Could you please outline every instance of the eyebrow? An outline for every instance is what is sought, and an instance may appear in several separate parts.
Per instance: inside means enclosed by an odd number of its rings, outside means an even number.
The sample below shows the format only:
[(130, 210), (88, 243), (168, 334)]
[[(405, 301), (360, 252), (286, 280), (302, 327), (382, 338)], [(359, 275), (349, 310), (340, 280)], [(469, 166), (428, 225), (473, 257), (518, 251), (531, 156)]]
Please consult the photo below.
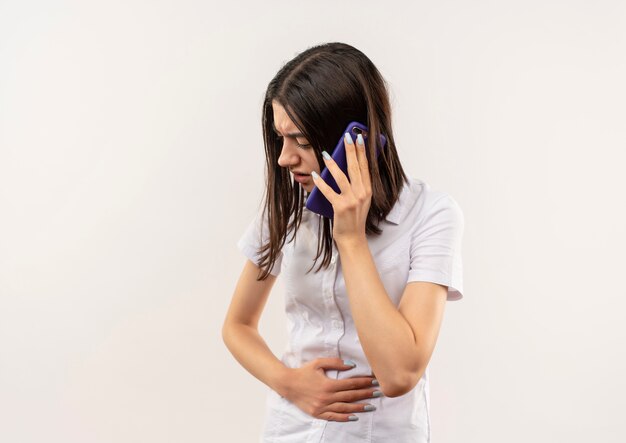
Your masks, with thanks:
[[(306, 137), (301, 133), (299, 132), (296, 132), (292, 133), (286, 134), (286, 137), (291, 138), (302, 137), (302, 138)], [(275, 133), (276, 133), (279, 135), (281, 135), (277, 129), (276, 128), (274, 124), (273, 123), (272, 127)]]

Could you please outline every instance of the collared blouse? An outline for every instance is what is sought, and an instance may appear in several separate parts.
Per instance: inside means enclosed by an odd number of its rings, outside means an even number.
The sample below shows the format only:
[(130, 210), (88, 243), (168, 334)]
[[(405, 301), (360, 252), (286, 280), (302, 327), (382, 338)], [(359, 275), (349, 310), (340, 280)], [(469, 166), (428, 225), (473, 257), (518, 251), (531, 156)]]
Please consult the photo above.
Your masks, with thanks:
[[(304, 207), (296, 240), (285, 244), (270, 273), (283, 279), (285, 290), (285, 311), (288, 324), (288, 342), (280, 361), (293, 369), (319, 357), (333, 357), (352, 360), (357, 366), (346, 371), (326, 370), (326, 376), (337, 379), (372, 375), (372, 370), (363, 351), (351, 313), (340, 258), (334, 243), (330, 268), (314, 273), (323, 256), (307, 275), (316, 255), (320, 216)], [(399, 305), (407, 282), (426, 281), (448, 286), (447, 301), (461, 300), (463, 293), (461, 247), (465, 216), (457, 202), (446, 193), (434, 190), (422, 180), (410, 178), (401, 191), (395, 205), (379, 226), (383, 231), (380, 236), (368, 235), (368, 244), (385, 290), (395, 306)], [(430, 441), (428, 366), (417, 385), (406, 394), (393, 398), (383, 396), (359, 401), (375, 405), (376, 411), (356, 413), (358, 421), (340, 422), (316, 418), (306, 413), (271, 389), (267, 393), (266, 409), (261, 442), (309, 443), (314, 442), (340, 443), (362, 442), (425, 443)], [(255, 263), (259, 263), (258, 247), (269, 238), (266, 220), (262, 221), (260, 210), (236, 244), (243, 254)]]

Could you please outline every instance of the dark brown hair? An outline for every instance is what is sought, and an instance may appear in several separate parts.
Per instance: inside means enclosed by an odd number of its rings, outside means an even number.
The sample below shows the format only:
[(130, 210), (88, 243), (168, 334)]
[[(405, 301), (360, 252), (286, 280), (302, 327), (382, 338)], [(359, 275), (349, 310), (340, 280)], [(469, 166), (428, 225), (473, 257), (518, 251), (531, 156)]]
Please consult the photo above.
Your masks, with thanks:
[[(300, 53), (282, 67), (268, 85), (263, 104), (262, 121), (266, 160), (266, 182), (262, 220), (266, 220), (269, 231), (269, 241), (260, 247), (260, 273), (256, 280), (265, 280), (286, 240), (287, 234), (291, 232), (294, 240), (300, 223), (305, 199), (304, 190), (295, 180), (291, 181), (289, 170), (278, 165), (282, 144), (274, 130), (272, 101), (277, 101), (313, 148), (320, 165), (324, 165), (321, 150), (332, 150), (350, 121), (362, 121), (368, 128), (366, 148), (372, 186), (372, 199), (366, 222), (366, 235), (380, 235), (383, 231), (377, 226), (392, 209), (404, 184), (408, 179), (400, 163), (392, 131), (390, 102), (386, 82), (371, 60), (359, 50), (345, 43), (334, 42), (314, 46)], [(323, 235), (319, 235), (316, 262), (324, 248), (324, 259), (315, 272), (329, 265), (332, 254), (332, 220), (321, 216), (323, 220)], [(388, 142), (376, 161), (372, 162), (376, 148), (374, 142), (379, 141), (381, 132)], [(289, 223), (292, 213), (294, 219)]]

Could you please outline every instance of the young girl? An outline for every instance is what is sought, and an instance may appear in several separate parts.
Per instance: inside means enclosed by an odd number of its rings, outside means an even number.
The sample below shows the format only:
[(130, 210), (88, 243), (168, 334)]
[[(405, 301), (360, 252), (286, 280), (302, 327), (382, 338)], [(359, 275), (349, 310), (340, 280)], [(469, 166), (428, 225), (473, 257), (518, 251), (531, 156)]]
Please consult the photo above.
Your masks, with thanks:
[[(222, 330), (224, 342), (241, 365), (269, 387), (262, 442), (395, 442), (430, 442), (428, 366), (438, 336), (446, 301), (462, 298), (462, 272), (461, 247), (465, 219), (457, 202), (446, 193), (434, 190), (422, 180), (407, 178), (399, 160), (391, 124), (391, 112), (386, 83), (375, 66), (362, 52), (347, 44), (331, 43), (309, 48), (284, 65), (269, 84), (265, 96), (262, 119), (266, 159), (266, 185), (263, 210), (258, 212), (237, 244), (241, 251), (248, 257), (235, 290)], [(256, 329), (264, 306), (278, 275), (284, 278), (289, 337), (287, 348), (280, 359), (274, 356)], [(365, 145), (361, 136), (344, 135), (348, 168), (346, 175), (329, 156), (350, 121), (359, 121), (369, 128)], [(311, 211), (304, 204), (315, 186), (330, 201), (334, 211), (332, 220)], [(337, 193), (318, 176), (327, 167), (342, 192)], [(382, 133), (388, 141), (376, 159), (376, 143)]]

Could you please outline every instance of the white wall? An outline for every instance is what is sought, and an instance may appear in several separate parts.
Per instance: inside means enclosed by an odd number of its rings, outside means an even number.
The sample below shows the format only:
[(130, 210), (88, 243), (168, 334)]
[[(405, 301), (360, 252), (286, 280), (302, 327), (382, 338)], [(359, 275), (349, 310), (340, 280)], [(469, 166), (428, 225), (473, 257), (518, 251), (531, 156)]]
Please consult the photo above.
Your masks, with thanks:
[[(260, 107), (266, 85), (282, 64), (312, 44), (341, 40), (363, 50), (391, 83), (396, 137), (407, 173), (453, 195), (465, 213), (464, 261), (465, 299), (447, 305), (444, 323), (430, 369), (433, 433), (435, 442), (624, 442), (622, 416), (626, 404), (623, 312), (626, 306), (623, 283), (626, 215), (623, 176), (626, 140), (626, 5), (619, 1), (450, 1), (401, 3), (353, 1), (215, 3), (204, 1), (0, 1), (0, 442), (256, 442), (261, 425), (266, 388), (238, 365), (220, 340), (221, 323), (245, 259), (235, 244), (259, 206), (264, 178)], [(277, 355), (285, 344), (280, 278), (262, 320), (262, 332)]]

